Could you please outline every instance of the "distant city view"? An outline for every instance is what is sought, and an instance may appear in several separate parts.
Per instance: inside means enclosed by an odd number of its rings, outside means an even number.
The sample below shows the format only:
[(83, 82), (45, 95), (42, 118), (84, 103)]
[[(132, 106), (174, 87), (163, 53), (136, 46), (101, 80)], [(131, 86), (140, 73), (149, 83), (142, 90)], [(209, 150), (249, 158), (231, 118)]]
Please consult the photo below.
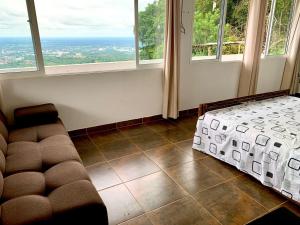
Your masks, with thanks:
[[(135, 59), (135, 53), (134, 38), (128, 37), (117, 37), (111, 38), (101, 37), (99, 38), (45, 38), (41, 40), (42, 44), (44, 60), (46, 66), (94, 63), (105, 62), (126, 61)], [(35, 57), (31, 38), (0, 38), (0, 69), (34, 67), (36, 66)]]

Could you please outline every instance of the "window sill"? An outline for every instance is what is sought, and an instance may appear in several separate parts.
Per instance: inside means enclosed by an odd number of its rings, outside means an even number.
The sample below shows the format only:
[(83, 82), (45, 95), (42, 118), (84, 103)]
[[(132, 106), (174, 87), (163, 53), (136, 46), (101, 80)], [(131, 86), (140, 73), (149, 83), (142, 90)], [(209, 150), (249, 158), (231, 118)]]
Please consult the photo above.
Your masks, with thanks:
[(42, 77), (63, 76), (72, 76), (81, 75), (98, 74), (118, 72), (133, 71), (151, 69), (163, 69), (163, 64), (158, 60), (148, 60), (147, 63), (136, 66), (136, 61), (112, 62), (102, 63), (80, 64), (73, 65), (53, 66), (45, 66), (45, 73), (38, 71), (30, 71), (32, 72), (26, 71), (0, 74), (0, 79), (3, 80), (11, 79), (32, 78)]
[(222, 55), (222, 59), (220, 60), (216, 59), (216, 57), (214, 56), (200, 56), (192, 57), (190, 61), (192, 63), (207, 63), (211, 62), (212, 63), (216, 63), (237, 62), (241, 62), (243, 59), (243, 55), (241, 54), (236, 54), (232, 55)]

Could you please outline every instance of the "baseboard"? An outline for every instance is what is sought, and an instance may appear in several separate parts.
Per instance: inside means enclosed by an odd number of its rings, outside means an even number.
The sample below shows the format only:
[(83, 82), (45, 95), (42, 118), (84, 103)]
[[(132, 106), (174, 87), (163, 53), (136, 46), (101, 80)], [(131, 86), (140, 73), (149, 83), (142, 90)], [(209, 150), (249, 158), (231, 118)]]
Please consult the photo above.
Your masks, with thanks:
[[(117, 129), (131, 126), (140, 125), (152, 122), (158, 121), (163, 119), (162, 115), (155, 115), (153, 116), (140, 118), (124, 121), (108, 124), (106, 124), (98, 126), (86, 128), (70, 131), (68, 132), (71, 137), (81, 136), (95, 133), (111, 131)], [(184, 110), (179, 112), (179, 118), (191, 117), (192, 116), (197, 116), (198, 112), (198, 108), (194, 108), (192, 109)]]

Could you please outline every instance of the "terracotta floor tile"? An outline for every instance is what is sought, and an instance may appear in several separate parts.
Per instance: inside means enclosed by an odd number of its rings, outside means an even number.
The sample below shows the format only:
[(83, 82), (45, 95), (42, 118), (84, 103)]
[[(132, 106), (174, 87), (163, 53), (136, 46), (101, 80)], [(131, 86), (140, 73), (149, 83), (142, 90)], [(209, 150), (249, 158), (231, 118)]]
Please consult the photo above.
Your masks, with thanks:
[(171, 177), (178, 183), (187, 191), (192, 194), (208, 188), (218, 184), (225, 181), (221, 177), (212, 172), (202, 164), (198, 161), (191, 161), (193, 162), (186, 163), (182, 165), (179, 165), (166, 169), (166, 171), (170, 177)]
[(249, 176), (242, 176), (244, 177), (239, 177), (230, 182), (249, 195), (262, 205), (269, 210), (273, 208), (286, 201), (286, 199), (280, 195), (270, 188), (263, 186), (259, 181), (255, 180)]
[(175, 124), (180, 127), (187, 130), (195, 132), (194, 131), (196, 130), (196, 126), (198, 118), (197, 116), (192, 116), (194, 117), (180, 118), (178, 120), (174, 121)]
[(89, 166), (97, 163), (104, 162), (106, 160), (103, 154), (97, 149), (88, 149), (82, 150), (82, 148), (79, 152), (81, 158), (83, 162), (84, 166)]
[(143, 153), (138, 153), (140, 154), (134, 154), (129, 156), (123, 157), (120, 159), (110, 161), (110, 164), (118, 174), (121, 178), (123, 181), (127, 181), (135, 179), (155, 172), (158, 172), (160, 169), (155, 163), (146, 157)]
[(99, 146), (105, 144), (118, 140), (127, 138), (118, 130), (114, 130), (112, 131), (103, 132), (90, 134), (89, 135), (91, 139), (95, 144)]
[(126, 139), (120, 139), (122, 140), (117, 140), (112, 142), (101, 145), (99, 148), (106, 158), (108, 160), (116, 159), (121, 157), (135, 153), (141, 152), (141, 150), (134, 145), (130, 140)]
[(162, 132), (167, 130), (177, 128), (177, 127), (174, 123), (169, 121), (170, 120), (159, 120), (161, 121), (150, 122), (152, 123), (148, 123), (145, 125), (154, 131), (158, 132)]
[(194, 195), (195, 197), (201, 204), (204, 207), (213, 215), (224, 225), (239, 225), (244, 224), (267, 212), (263, 207), (252, 199), (247, 195), (241, 192), (236, 186), (226, 183), (198, 193)]
[(151, 159), (157, 163), (161, 168), (165, 168), (184, 163), (189, 162), (193, 160), (193, 158), (191, 155), (181, 151), (178, 147), (173, 144), (169, 144), (161, 147), (155, 148), (145, 152), (146, 155)]
[(134, 136), (130, 139), (134, 142), (132, 143), (134, 143), (143, 150), (147, 150), (153, 148), (165, 145), (169, 143), (170, 143), (167, 139), (163, 137), (158, 134), (150, 132), (150, 133), (143, 134)]
[(121, 225), (153, 225), (150, 220), (149, 220), (145, 214), (140, 216), (139, 216), (130, 220), (120, 224)]
[(183, 151), (188, 153), (193, 156), (194, 159), (199, 159), (203, 158), (208, 157), (208, 155), (204, 153), (197, 150), (192, 149), (193, 141), (193, 139), (189, 139), (191, 140), (188, 140), (176, 143), (177, 146)]
[(86, 148), (95, 147), (93, 143), (92, 143), (87, 135), (83, 135), (85, 136), (80, 136), (72, 137), (72, 140), (74, 144), (77, 149)]
[(117, 175), (111, 167), (106, 163), (100, 163), (87, 167), (87, 169), (88, 173), (92, 181), (92, 182), (98, 191), (104, 189), (121, 183), (121, 181)]
[(239, 171), (239, 170), (232, 166), (214, 158), (210, 156), (209, 157), (202, 159), (201, 160), (202, 163), (210, 169), (225, 179), (229, 179), (243, 174), (243, 173)]
[(78, 137), (72, 138), (72, 140), (82, 160), (84, 165), (87, 166), (91, 165), (96, 163), (103, 162), (106, 160), (104, 156), (99, 150), (90, 140), (88, 137), (89, 136), (80, 136)]
[(163, 172), (157, 172), (159, 173), (152, 174), (126, 183), (126, 184), (130, 191), (143, 208), (144, 210), (149, 211), (157, 208), (174, 201), (179, 199), (183, 197), (185, 193)]
[(120, 132), (121, 131), (124, 136), (125, 134), (125, 136), (130, 138), (138, 135), (144, 135), (155, 132), (151, 130), (148, 126), (144, 125), (135, 125), (137, 126), (133, 126), (122, 128), (120, 128)]
[(179, 128), (169, 129), (158, 133), (165, 137), (170, 141), (176, 143), (174, 142), (178, 142), (186, 140), (193, 138), (193, 133), (190, 132), (178, 127)]
[(128, 190), (123, 184), (116, 186), (100, 191), (99, 193), (107, 208), (108, 213), (109, 223), (111, 225), (115, 225), (140, 215), (144, 213), (142, 209)]
[(196, 201), (189, 197), (185, 198), (165, 206), (147, 214), (150, 219), (154, 225), (220, 225), (217, 220), (208, 213), (204, 208), (199, 205)]

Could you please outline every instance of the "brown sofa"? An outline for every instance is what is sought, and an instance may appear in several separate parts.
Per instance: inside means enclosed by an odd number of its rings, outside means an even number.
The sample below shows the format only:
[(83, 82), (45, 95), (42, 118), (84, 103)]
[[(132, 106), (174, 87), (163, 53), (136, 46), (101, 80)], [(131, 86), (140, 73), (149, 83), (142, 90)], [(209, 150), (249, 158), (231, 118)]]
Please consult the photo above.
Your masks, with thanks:
[(108, 224), (107, 211), (105, 206), (90, 180), (78, 154), (63, 124), (59, 119), (54, 105), (49, 104), (31, 107), (22, 108), (15, 110), (15, 119), (17, 128), (8, 130), (5, 116), (0, 111), (0, 186), (1, 204), (0, 209), (1, 225), (27, 225), (31, 224), (72, 225), (94, 225), (92, 224), (104, 225)]

